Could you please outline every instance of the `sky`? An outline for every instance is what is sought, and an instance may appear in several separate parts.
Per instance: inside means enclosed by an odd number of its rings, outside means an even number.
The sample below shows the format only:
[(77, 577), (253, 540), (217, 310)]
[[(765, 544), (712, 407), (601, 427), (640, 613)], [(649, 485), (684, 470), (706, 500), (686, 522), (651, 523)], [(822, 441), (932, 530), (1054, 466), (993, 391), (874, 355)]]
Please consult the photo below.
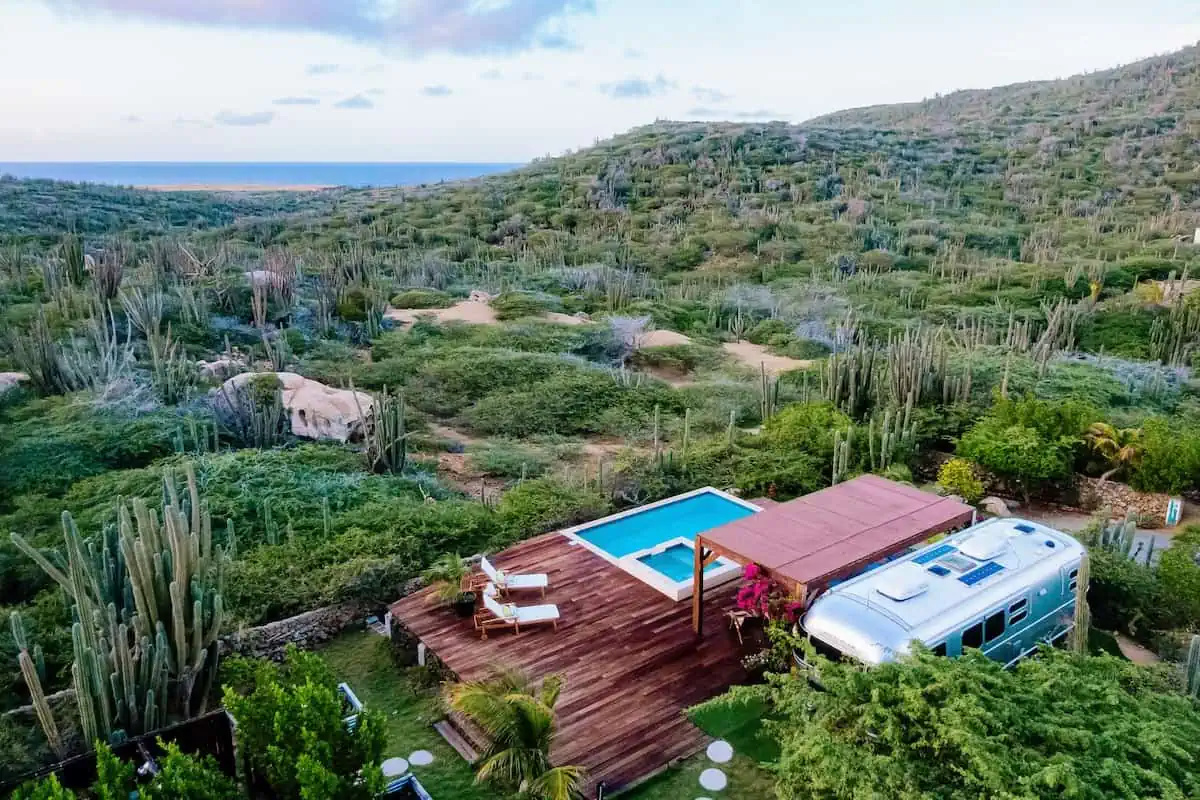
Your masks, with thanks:
[(1200, 5), (1193, 0), (727, 0), (0, 0), (0, 161), (442, 161), (519, 162), (582, 147), (657, 119), (782, 119), (798, 122), (839, 109), (878, 103), (914, 101), (939, 93), (1094, 71), (1187, 46), (1200, 40)]

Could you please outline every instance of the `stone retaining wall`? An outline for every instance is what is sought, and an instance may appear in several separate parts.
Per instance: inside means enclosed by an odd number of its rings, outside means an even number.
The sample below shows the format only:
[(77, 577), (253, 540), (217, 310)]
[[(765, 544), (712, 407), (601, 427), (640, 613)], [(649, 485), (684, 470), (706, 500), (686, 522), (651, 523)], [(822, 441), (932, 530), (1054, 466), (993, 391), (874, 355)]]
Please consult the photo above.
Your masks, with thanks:
[(1139, 521), (1139, 525), (1160, 528), (1165, 526), (1168, 507), (1171, 496), (1166, 494), (1138, 492), (1126, 484), (1080, 476), (1078, 479), (1081, 504), (1085, 510), (1092, 511), (1107, 509), (1115, 516), (1124, 516), (1131, 511)]

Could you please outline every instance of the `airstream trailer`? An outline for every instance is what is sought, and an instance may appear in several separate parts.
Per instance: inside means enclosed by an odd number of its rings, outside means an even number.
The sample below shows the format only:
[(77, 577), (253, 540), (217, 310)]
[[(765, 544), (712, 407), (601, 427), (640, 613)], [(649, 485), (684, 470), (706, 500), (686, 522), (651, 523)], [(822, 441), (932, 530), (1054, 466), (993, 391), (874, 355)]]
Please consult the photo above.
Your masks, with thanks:
[(1010, 665), (1037, 648), (1038, 643), (1058, 641), (1073, 628), (1075, 597), (1083, 546), (1070, 535), (1030, 521), (1006, 518), (988, 520), (835, 586), (813, 602), (803, 620), (804, 629), (819, 650), (827, 648), (870, 665), (891, 661), (909, 652), (913, 641), (919, 641), (937, 654), (955, 656), (975, 647), (994, 659)]

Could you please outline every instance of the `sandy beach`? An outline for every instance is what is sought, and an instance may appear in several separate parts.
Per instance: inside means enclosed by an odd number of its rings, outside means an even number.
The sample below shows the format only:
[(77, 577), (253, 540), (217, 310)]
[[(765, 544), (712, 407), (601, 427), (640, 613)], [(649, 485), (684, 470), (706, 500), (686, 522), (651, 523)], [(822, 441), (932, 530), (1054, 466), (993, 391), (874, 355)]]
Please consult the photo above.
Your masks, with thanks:
[(238, 193), (295, 192), (312, 192), (338, 188), (333, 185), (303, 184), (285, 185), (258, 184), (170, 184), (166, 185), (150, 185), (136, 186), (137, 189), (165, 192), (215, 192)]

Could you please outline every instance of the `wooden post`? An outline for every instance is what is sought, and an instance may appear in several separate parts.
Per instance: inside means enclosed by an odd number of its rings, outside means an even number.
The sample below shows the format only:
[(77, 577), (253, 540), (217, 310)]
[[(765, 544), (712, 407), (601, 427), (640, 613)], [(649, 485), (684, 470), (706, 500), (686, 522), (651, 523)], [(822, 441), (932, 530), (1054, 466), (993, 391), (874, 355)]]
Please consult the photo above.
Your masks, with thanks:
[(706, 553), (703, 547), (701, 538), (697, 536), (694, 548), (694, 561), (692, 606), (693, 626), (696, 637), (701, 637), (703, 633), (703, 575)]

